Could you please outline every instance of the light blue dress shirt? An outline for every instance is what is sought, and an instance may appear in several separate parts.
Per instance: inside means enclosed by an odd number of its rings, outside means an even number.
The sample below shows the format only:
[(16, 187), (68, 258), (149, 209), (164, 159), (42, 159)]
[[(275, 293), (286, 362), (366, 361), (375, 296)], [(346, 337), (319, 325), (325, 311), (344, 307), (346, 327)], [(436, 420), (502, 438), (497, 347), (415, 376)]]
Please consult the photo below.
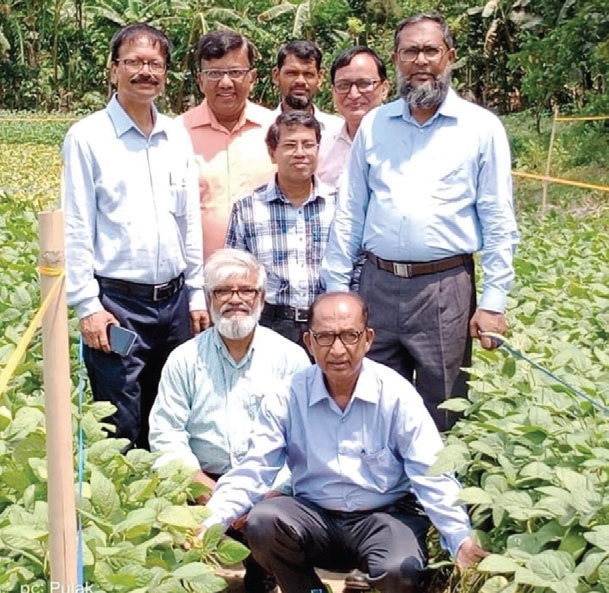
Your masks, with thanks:
[(393, 261), (426, 262), (482, 250), (481, 263), (484, 275), (480, 308), (502, 312), (513, 277), (512, 259), (518, 236), (513, 208), (509, 143), (500, 120), (487, 110), (461, 99), (451, 90), (434, 116), (421, 126), (411, 115), (406, 102), (401, 99), (382, 106), (365, 116), (355, 138), (339, 193), (336, 217), (322, 264), (321, 277), (328, 291), (348, 289), (354, 262), (361, 247), (381, 258)]
[(266, 327), (257, 326), (249, 349), (245, 357), (237, 363), (229, 353), (216, 328), (211, 328), (176, 348), (170, 355), (163, 369), (157, 396), (150, 415), (149, 441), (152, 451), (165, 451), (160, 464), (179, 458), (192, 468), (222, 475), (240, 461), (247, 451), (252, 428), (262, 400), (268, 394), (279, 390), (296, 371), (311, 366), (309, 358), (301, 347)]
[(443, 445), (439, 434), (419, 395), (409, 382), (392, 369), (365, 358), (351, 401), (342, 412), (327, 391), (320, 368), (315, 365), (295, 375), (288, 391), (264, 399), (250, 449), (241, 464), (220, 479), (208, 506), (213, 514), (203, 524), (222, 523), (226, 528), (233, 520), (247, 512), (261, 498), (286, 460), (292, 475), (293, 493), (329, 510), (352, 511), (375, 509), (392, 503), (412, 490), (443, 537), (444, 543), (453, 555), (470, 531), (469, 519), (463, 507), (454, 505), (461, 487), (452, 476), (428, 477), (427, 473)]
[(64, 171), (64, 188), (68, 303), (76, 307), (77, 314), (81, 318), (103, 309), (99, 297), (99, 287), (94, 275), (146, 284), (162, 284), (184, 273), (191, 310), (206, 308), (203, 290), (202, 257), (202, 235), (198, 199), (198, 179), (190, 139), (181, 125), (161, 114), (153, 107), (155, 122), (151, 137), (146, 137), (122, 108), (115, 95), (104, 110), (99, 111), (73, 125), (66, 136), (63, 149)]

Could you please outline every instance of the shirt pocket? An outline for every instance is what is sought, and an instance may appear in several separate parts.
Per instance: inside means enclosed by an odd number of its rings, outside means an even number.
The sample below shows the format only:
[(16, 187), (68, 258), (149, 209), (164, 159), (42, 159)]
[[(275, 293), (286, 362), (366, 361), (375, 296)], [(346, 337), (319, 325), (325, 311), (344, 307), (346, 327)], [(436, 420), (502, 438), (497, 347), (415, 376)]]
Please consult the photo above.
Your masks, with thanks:
[(468, 194), (468, 189), (472, 184), (475, 174), (472, 170), (471, 164), (468, 160), (452, 158), (447, 158), (439, 167), (440, 172), (430, 194), (433, 199), (440, 201), (451, 201), (459, 199)]
[(378, 451), (371, 453), (362, 453), (361, 457), (363, 466), (368, 470), (370, 480), (381, 491), (385, 492), (390, 490), (404, 480), (404, 469), (403, 465), (394, 455), (389, 447), (384, 447)]
[(170, 179), (169, 204), (169, 211), (174, 217), (178, 218), (186, 216), (187, 212), (187, 186), (185, 178), (183, 176), (171, 174)]

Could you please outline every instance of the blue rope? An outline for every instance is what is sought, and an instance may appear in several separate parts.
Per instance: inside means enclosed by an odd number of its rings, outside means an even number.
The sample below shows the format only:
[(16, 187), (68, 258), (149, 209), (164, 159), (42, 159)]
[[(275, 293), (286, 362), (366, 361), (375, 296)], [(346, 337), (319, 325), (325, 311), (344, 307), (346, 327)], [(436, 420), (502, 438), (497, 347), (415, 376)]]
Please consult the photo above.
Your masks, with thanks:
[[(83, 368), (83, 343), (82, 334), (80, 334), (79, 343), (79, 369), (78, 392), (78, 407), (79, 419), (77, 437), (77, 465), (78, 487), (78, 509), (82, 503), (84, 475), (84, 434), (81, 419), (82, 421), (84, 390), (85, 382)], [(79, 509), (77, 515), (77, 572), (78, 584), (81, 588), (85, 586), (84, 577), (84, 565), (82, 517)]]
[(515, 357), (525, 361), (538, 370), (579, 397), (586, 400), (596, 408), (605, 414), (609, 414), (609, 407), (600, 403), (593, 398), (559, 377), (512, 346), (502, 335), (491, 332), (480, 332), (480, 336), (487, 336), (491, 338), (495, 346), (502, 347)]

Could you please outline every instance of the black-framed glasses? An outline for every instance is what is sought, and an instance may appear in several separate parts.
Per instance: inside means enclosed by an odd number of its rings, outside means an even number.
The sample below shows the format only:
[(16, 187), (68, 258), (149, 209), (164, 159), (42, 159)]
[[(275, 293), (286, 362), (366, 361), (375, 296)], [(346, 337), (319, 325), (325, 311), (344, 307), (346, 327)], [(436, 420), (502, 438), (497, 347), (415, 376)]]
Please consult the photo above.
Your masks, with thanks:
[(430, 46), (418, 47), (411, 47), (401, 48), (397, 50), (398, 59), (402, 62), (414, 62), (422, 52), (427, 61), (432, 62), (439, 61), (447, 50), (447, 49), (440, 46), (428, 45)]
[(229, 301), (235, 293), (243, 301), (253, 301), (259, 293), (258, 289), (247, 287), (235, 288), (237, 289), (229, 288), (219, 288), (212, 291), (213, 296), (219, 301)]
[(230, 80), (236, 80), (234, 81), (242, 80), (248, 72), (249, 72), (253, 69), (249, 68), (232, 68), (230, 69), (201, 69), (200, 72), (208, 79), (216, 82), (222, 80), (224, 76), (228, 76)]
[(328, 347), (332, 346), (337, 338), (346, 346), (353, 345), (359, 342), (366, 329), (360, 330), (345, 330), (341, 332), (316, 332), (310, 329), (309, 332), (319, 347)]
[(138, 58), (128, 58), (124, 59), (118, 59), (114, 60), (118, 65), (122, 63), (125, 70), (131, 74), (138, 74), (144, 67), (146, 65), (151, 73), (158, 75), (163, 74), (167, 71), (167, 66), (165, 62), (157, 60), (145, 60)]
[(344, 95), (348, 94), (354, 85), (360, 93), (365, 94), (374, 91), (377, 86), (381, 81), (380, 80), (366, 79), (359, 79), (354, 81), (342, 80), (338, 81), (333, 84), (333, 88), (337, 94)]

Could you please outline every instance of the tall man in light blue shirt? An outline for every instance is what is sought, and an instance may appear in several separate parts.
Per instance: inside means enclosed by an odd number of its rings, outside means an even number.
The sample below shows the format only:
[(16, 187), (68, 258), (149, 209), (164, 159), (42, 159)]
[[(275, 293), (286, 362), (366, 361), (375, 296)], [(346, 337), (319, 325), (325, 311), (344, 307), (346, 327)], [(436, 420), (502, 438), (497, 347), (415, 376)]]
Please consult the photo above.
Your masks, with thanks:
[[(161, 368), (171, 350), (207, 325), (203, 287), (201, 238), (196, 171), (190, 142), (183, 128), (156, 110), (153, 100), (163, 91), (170, 54), (170, 44), (163, 32), (140, 22), (119, 30), (112, 39), (110, 77), (117, 90), (106, 108), (76, 123), (69, 131), (64, 144), (65, 213), (68, 303), (76, 308), (85, 344), (84, 357), (95, 399), (111, 401), (118, 409), (111, 419), (116, 427), (116, 436), (127, 438), (137, 446), (148, 447), (148, 415), (156, 393)], [(130, 354), (121, 356), (112, 352), (107, 333), (109, 325), (120, 325), (138, 334)]]
[[(358, 252), (362, 247), (367, 254), (358, 289), (370, 306), (371, 324), (378, 335), (369, 355), (413, 380), (440, 430), (448, 429), (454, 420), (436, 407), (448, 397), (466, 394), (466, 374), (459, 370), (471, 361), (471, 337), (479, 337), (484, 348), (494, 347), (489, 337), (480, 337), (481, 331), (505, 332), (506, 324), (503, 313), (513, 276), (512, 257), (518, 238), (512, 202), (510, 153), (506, 136), (499, 119), (486, 110), (460, 99), (450, 87), (451, 70), (456, 56), (452, 38), (444, 20), (434, 15), (419, 15), (401, 22), (396, 31), (394, 56), (402, 98), (379, 108), (364, 118), (353, 145), (339, 197), (336, 217), (320, 274), (328, 290), (347, 290)], [(484, 279), (480, 301), (476, 309), (472, 254), (480, 249)]]
[[(267, 280), (265, 270), (251, 253), (233, 249), (222, 249), (212, 253), (205, 266), (206, 292), (214, 326), (173, 350), (162, 372), (158, 395), (150, 414), (150, 444), (153, 451), (164, 451), (160, 464), (177, 458), (193, 468), (195, 480), (213, 489), (218, 478), (237, 465), (247, 452), (254, 420), (265, 396), (280, 389), (296, 371), (309, 367), (311, 363), (303, 349), (270, 329), (258, 325), (263, 306)], [(249, 593), (263, 593), (274, 589), (275, 583), (251, 560), (246, 560), (245, 590)], [(210, 497), (206, 492), (197, 501), (203, 505)]]
[[(275, 576), (283, 592), (306, 593), (324, 588), (313, 568), (345, 568), (357, 566), (367, 575), (368, 585), (387, 593), (420, 593), (426, 559), (425, 535), (431, 519), (460, 567), (467, 567), (486, 553), (471, 540), (469, 519), (463, 508), (454, 505), (460, 486), (452, 476), (428, 476), (428, 472), (442, 446), (441, 438), (418, 393), (403, 377), (385, 366), (364, 358), (374, 340), (374, 330), (368, 326), (366, 305), (355, 293), (333, 293), (320, 296), (313, 304), (305, 341), (317, 364), (295, 375), (287, 391), (264, 399), (250, 449), (241, 464), (220, 479), (208, 506), (213, 514), (200, 526), (202, 531), (216, 523), (227, 526), (255, 505), (249, 514), (246, 529), (248, 543), (256, 560)], [(260, 500), (286, 460), (291, 471), (294, 496)]]

